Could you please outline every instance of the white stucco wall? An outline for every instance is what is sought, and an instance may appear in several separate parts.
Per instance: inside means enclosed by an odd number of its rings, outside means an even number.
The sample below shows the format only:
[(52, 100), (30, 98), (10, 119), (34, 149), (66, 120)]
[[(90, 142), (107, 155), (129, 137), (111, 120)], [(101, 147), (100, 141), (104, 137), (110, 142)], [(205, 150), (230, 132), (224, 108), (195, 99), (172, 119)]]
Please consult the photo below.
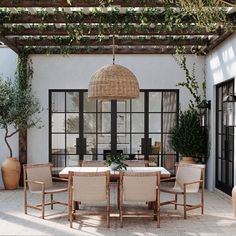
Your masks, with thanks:
[[(33, 89), (41, 104), (44, 110), (40, 115), (43, 123), (44, 127), (40, 129), (33, 128), (28, 131), (28, 163), (37, 163), (48, 162), (48, 134), (49, 130), (48, 125), (48, 89), (87, 89), (89, 81), (93, 73), (102, 66), (112, 63), (112, 55), (72, 55), (68, 56), (56, 55), (32, 55), (31, 58), (33, 62), (34, 74), (34, 78), (32, 82)], [(180, 89), (180, 101), (182, 110), (187, 108), (190, 95), (187, 90), (176, 86), (177, 83), (184, 81), (185, 77), (184, 73), (176, 63), (171, 55), (116, 55), (116, 64), (120, 64), (125, 66), (131, 70), (137, 77), (139, 81), (141, 89)], [(15, 70), (15, 54), (8, 49), (0, 48), (0, 74), (3, 73), (5, 77), (13, 77)], [(205, 61), (205, 57), (196, 57), (191, 55), (187, 57), (190, 69), (194, 61), (196, 65), (196, 75), (201, 84), (203, 77), (203, 70)], [(5, 158), (7, 152), (6, 148), (1, 145), (0, 158)], [(14, 153), (18, 154), (18, 144), (16, 139), (14, 146)]]
[[(233, 78), (234, 76), (236, 79), (236, 33), (226, 40), (221, 44), (213, 51), (206, 57), (206, 62), (207, 94), (207, 99), (212, 101), (212, 107), (210, 113), (210, 119), (211, 133), (210, 131), (211, 148), (210, 157), (208, 163), (208, 175), (213, 176), (213, 178), (208, 178), (208, 185), (212, 190), (215, 185), (215, 129), (215, 125), (216, 110), (215, 112), (216, 103), (215, 98), (216, 94), (216, 85), (223, 82)], [(236, 183), (236, 154), (234, 157), (234, 183)], [(236, 147), (236, 138), (235, 140), (235, 149)], [(236, 86), (235, 90), (236, 91)]]
[[(16, 68), (16, 60), (17, 56), (13, 51), (8, 48), (4, 47), (0, 47), (0, 77), (4, 79), (10, 78), (14, 80), (14, 76)], [(4, 135), (4, 131), (0, 129), (0, 166), (7, 156), (9, 156), (9, 151), (3, 139)], [(18, 135), (14, 135), (13, 137), (9, 139), (11, 147), (12, 147), (14, 156), (18, 157)], [(2, 179), (0, 176), (0, 189), (2, 186)]]
[[(68, 56), (54, 55), (44, 56), (46, 55), (33, 55), (31, 57), (33, 62), (34, 72), (33, 88), (36, 94), (39, 98), (44, 110), (41, 115), (44, 126), (42, 129), (31, 129), (28, 133), (28, 163), (47, 162), (48, 160), (48, 98), (48, 89), (87, 89), (89, 81), (93, 73), (102, 66), (103, 66), (112, 62), (112, 55), (72, 55)], [(141, 90), (142, 89), (176, 89), (176, 83), (184, 81), (185, 77), (183, 71), (176, 63), (171, 55), (116, 55), (116, 64), (120, 64), (125, 66), (131, 70), (136, 75), (139, 80)], [(194, 61), (196, 64), (196, 73), (200, 81), (203, 79), (203, 70), (205, 59), (200, 57), (188, 56), (190, 67)], [(186, 109), (189, 99), (189, 94), (185, 89), (181, 89), (180, 96), (181, 108)]]

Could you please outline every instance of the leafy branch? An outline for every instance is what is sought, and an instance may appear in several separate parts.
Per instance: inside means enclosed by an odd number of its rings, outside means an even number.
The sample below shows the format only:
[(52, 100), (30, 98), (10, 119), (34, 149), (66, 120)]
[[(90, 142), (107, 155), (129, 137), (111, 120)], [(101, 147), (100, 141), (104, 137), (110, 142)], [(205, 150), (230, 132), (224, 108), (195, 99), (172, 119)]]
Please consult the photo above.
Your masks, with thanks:
[[(186, 81), (179, 83), (175, 86), (180, 86), (185, 88), (189, 91), (193, 98), (193, 99), (194, 100), (190, 99), (189, 107), (191, 110), (195, 110), (197, 106), (201, 103), (202, 99), (201, 94), (199, 94), (199, 85), (197, 80), (196, 79), (196, 67), (194, 62), (191, 70), (190, 70), (187, 65), (187, 59), (185, 55), (181, 54), (177, 54), (177, 56), (173, 55), (174, 59), (176, 62), (184, 72)], [(205, 98), (206, 94), (206, 83), (205, 78), (202, 84), (203, 96), (203, 98)]]

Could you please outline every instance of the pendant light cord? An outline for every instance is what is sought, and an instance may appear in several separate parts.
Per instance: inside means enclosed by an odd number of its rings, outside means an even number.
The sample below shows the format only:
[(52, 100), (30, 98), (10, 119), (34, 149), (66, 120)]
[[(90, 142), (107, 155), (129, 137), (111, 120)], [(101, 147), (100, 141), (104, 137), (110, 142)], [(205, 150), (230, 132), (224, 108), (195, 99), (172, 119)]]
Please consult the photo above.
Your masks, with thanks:
[(113, 43), (112, 47), (113, 59), (113, 66), (115, 63), (115, 37), (113, 34)]

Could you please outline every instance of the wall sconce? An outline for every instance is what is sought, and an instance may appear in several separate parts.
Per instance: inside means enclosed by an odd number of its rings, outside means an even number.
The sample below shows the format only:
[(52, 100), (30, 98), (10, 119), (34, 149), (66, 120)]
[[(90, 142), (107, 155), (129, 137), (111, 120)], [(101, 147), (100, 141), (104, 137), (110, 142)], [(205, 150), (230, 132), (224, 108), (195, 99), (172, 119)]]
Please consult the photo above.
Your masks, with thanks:
[(223, 99), (223, 105), (224, 103), (223, 107), (224, 117), (223, 121), (224, 125), (229, 126), (233, 126), (235, 125), (234, 116), (234, 104), (236, 101), (236, 95), (232, 94), (230, 94), (226, 96)]
[(199, 110), (199, 112), (201, 124), (202, 127), (207, 127), (208, 125), (208, 110), (212, 109), (211, 108), (211, 102), (209, 99), (208, 102), (205, 98), (203, 101), (202, 99), (202, 102), (197, 106)]

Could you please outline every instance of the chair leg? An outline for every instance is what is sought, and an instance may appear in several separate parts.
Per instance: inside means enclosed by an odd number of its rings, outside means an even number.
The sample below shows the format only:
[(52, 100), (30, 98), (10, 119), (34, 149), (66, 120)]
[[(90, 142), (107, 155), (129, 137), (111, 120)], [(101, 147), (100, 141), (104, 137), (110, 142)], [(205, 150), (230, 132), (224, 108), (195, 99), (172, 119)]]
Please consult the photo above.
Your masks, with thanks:
[(123, 210), (121, 204), (120, 207), (119, 211), (120, 215), (120, 227), (123, 228)]
[(74, 227), (73, 226), (72, 224), (73, 218), (73, 213), (72, 204), (70, 204), (69, 209), (69, 216), (70, 224), (70, 228)]
[(76, 214), (76, 210), (79, 210), (79, 202), (77, 202), (73, 201), (72, 206), (72, 214), (73, 212), (72, 217), (74, 221), (76, 217), (76, 216), (75, 212)]
[(154, 215), (153, 220), (157, 220), (157, 206), (158, 205), (154, 204), (153, 211)]
[(122, 200), (123, 196), (123, 191), (124, 190), (120, 189), (119, 196), (119, 213), (120, 223), (120, 227), (123, 228), (123, 201), (122, 203), (123, 199)]
[(42, 219), (44, 219), (45, 211), (45, 194), (43, 190), (42, 195)]
[(160, 228), (160, 202), (159, 204), (157, 200), (156, 205), (156, 216), (157, 224), (157, 228)]
[(204, 212), (204, 185), (202, 185), (201, 198), (201, 213), (203, 216)]
[(26, 183), (24, 183), (24, 209), (26, 215), (27, 213), (27, 194)]
[[(157, 223), (157, 228), (160, 228), (160, 187), (158, 187), (156, 201), (156, 209)], [(160, 186), (160, 182), (159, 185), (157, 186)]]
[(187, 212), (186, 199), (186, 191), (184, 191), (183, 199), (184, 213), (184, 219), (187, 219)]
[(177, 210), (177, 206), (178, 196), (175, 192), (175, 204), (176, 202), (175, 206), (175, 210)]
[(108, 198), (107, 201), (107, 227), (110, 228), (110, 202)]
[(51, 202), (51, 209), (53, 209), (53, 194), (50, 194)]
[(74, 201), (72, 199), (72, 192), (71, 188), (69, 188), (68, 197), (68, 218), (70, 219), (68, 219), (70, 222), (70, 228), (72, 228), (73, 212)]
[(106, 177), (106, 194), (107, 208), (106, 206), (107, 210), (107, 227), (110, 228), (110, 185), (109, 181), (110, 181), (108, 177), (108, 174)]
[(119, 199), (120, 197), (120, 188), (119, 179), (117, 182), (117, 209), (119, 209), (120, 205), (119, 207), (120, 203)]

